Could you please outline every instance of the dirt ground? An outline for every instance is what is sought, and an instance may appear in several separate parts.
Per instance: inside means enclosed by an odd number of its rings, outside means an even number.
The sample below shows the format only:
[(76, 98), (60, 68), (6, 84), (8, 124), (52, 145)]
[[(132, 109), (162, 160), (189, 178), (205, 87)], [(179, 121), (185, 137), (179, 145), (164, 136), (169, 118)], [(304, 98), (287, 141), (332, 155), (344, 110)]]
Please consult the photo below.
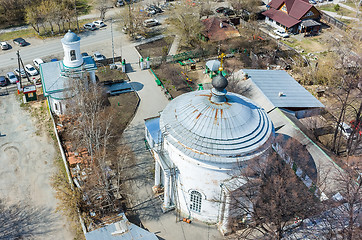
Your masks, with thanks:
[(143, 44), (139, 46), (136, 47), (136, 48), (140, 54), (144, 57), (153, 57), (162, 56), (163, 54), (167, 54), (173, 42), (174, 38), (174, 36), (169, 36), (164, 38), (147, 44)]
[(54, 173), (56, 169), (53, 163), (56, 151), (53, 141), (44, 133), (37, 132), (36, 126), (38, 119), (33, 118), (29, 112), (20, 107), (20, 104), (16, 98), (15, 93), (9, 95), (0, 97), (0, 161), (1, 165), (0, 172), (0, 195), (5, 208), (12, 207), (6, 211), (12, 211), (9, 217), (3, 211), (0, 218), (9, 218), (4, 220), (9, 222), (10, 228), (5, 225), (0, 226), (0, 238), (5, 235), (5, 239), (16, 239), (23, 236), (28, 239), (31, 235), (33, 239), (73, 239), (65, 219), (59, 214), (55, 212), (57, 201), (54, 196), (54, 192), (50, 185), (50, 178)]

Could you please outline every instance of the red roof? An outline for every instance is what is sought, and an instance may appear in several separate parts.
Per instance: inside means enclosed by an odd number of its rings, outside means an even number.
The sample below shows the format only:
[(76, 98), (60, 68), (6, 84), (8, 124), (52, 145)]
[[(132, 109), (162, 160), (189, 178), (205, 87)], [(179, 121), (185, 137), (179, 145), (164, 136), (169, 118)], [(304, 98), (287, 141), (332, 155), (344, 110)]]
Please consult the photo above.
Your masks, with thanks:
[[(202, 22), (205, 27), (205, 35), (212, 41), (219, 41), (234, 37), (239, 37), (240, 35), (237, 29), (234, 28), (234, 27), (227, 23), (216, 17), (213, 17), (202, 20)], [(220, 27), (221, 22), (222, 23), (222, 27)]]
[[(276, 21), (289, 28), (300, 22), (299, 20), (313, 7), (311, 4), (309, 4), (308, 0), (273, 0), (268, 4), (271, 8), (270, 9), (263, 13), (263, 15), (267, 16), (272, 19)], [(288, 14), (282, 11), (278, 10), (285, 3)]]
[(291, 1), (293, 1), (293, 3), (290, 9), (289, 11), (288, 9), (288, 14), (293, 17), (299, 20), (313, 7), (312, 5), (302, 0), (286, 0), (287, 3)]
[(294, 18), (285, 13), (286, 12), (279, 11), (273, 8), (271, 8), (262, 14), (278, 22), (288, 28), (289, 28), (297, 24), (301, 21)]

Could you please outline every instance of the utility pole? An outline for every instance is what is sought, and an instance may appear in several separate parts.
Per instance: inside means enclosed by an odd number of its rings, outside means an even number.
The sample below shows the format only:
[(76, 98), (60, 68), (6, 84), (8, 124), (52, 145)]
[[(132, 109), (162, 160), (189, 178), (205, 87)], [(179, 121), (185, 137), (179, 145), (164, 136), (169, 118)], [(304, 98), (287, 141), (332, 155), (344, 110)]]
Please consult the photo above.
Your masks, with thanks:
[(76, 17), (77, 27), (77, 32), (79, 33), (80, 32), (78, 18), (77, 8), (76, 4), (76, 0), (74, 0), (74, 5)]
[(113, 31), (113, 18), (111, 18), (111, 31), (112, 45), (112, 53), (113, 65), (113, 67), (115, 63), (114, 58), (114, 46)]
[(21, 78), (22, 80), (20, 69), (20, 57), (19, 50), (17, 50), (17, 54), (18, 64), (19, 75), (17, 77), (20, 83), (20, 88), (22, 88), (22, 83)]

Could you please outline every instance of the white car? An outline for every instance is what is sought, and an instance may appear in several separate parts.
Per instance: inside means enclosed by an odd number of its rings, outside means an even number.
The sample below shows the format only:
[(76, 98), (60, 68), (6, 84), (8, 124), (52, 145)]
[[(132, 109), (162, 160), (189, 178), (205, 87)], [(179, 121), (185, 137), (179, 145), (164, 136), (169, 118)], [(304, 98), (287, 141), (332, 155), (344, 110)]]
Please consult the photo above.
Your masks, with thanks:
[(277, 29), (273, 31), (275, 32), (274, 33), (284, 38), (288, 38), (289, 36), (289, 34), (282, 30)]
[(352, 129), (347, 123), (343, 122), (342, 121), (339, 125), (339, 127), (341, 131), (344, 136), (344, 137), (348, 139), (352, 133), (353, 130)]
[(34, 76), (38, 75), (39, 74), (37, 70), (30, 64), (26, 64), (28, 65), (25, 65), (25, 70), (29, 75)]
[(100, 53), (99, 52), (95, 52), (94, 55), (95, 62), (96, 61), (101, 61), (106, 59), (105, 56), (104, 56)]
[(2, 50), (6, 50), (9, 49), (9, 44), (6, 42), (0, 42), (0, 45)]
[(17, 68), (13, 70), (15, 71), (14, 72), (17, 76), (21, 76), (23, 78), (27, 77), (26, 73), (22, 67), (20, 70)]
[(83, 25), (84, 29), (87, 29), (93, 31), (97, 29), (96, 25), (92, 23), (88, 23)]
[(6, 75), (7, 80), (8, 79), (10, 83), (15, 84), (18, 80), (17, 76), (12, 72), (8, 72)]
[(101, 28), (101, 27), (105, 27), (107, 25), (105, 24), (104, 23), (104, 22), (100, 20), (96, 20), (98, 21), (94, 21), (93, 24), (98, 27)]
[(33, 65), (34, 63), (35, 67), (39, 68), (39, 65), (45, 62), (42, 60), (43, 59), (37, 58), (33, 60)]
[(154, 19), (148, 19), (144, 21), (143, 25), (146, 27), (151, 27), (159, 25), (159, 24), (158, 20)]

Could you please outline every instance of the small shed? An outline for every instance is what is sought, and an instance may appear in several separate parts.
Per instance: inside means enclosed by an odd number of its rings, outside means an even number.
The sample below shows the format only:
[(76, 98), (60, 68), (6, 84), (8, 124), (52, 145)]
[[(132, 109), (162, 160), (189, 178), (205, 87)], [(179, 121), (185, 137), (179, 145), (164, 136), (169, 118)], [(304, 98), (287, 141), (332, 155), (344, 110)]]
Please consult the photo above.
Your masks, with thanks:
[(26, 86), (23, 88), (23, 92), (25, 96), (25, 98), (27, 102), (31, 101), (35, 101), (37, 100), (36, 87), (35, 85), (28, 85), (30, 86)]
[(219, 60), (210, 60), (206, 62), (206, 68), (210, 71), (215, 72), (213, 71), (218, 71), (221, 64)]

